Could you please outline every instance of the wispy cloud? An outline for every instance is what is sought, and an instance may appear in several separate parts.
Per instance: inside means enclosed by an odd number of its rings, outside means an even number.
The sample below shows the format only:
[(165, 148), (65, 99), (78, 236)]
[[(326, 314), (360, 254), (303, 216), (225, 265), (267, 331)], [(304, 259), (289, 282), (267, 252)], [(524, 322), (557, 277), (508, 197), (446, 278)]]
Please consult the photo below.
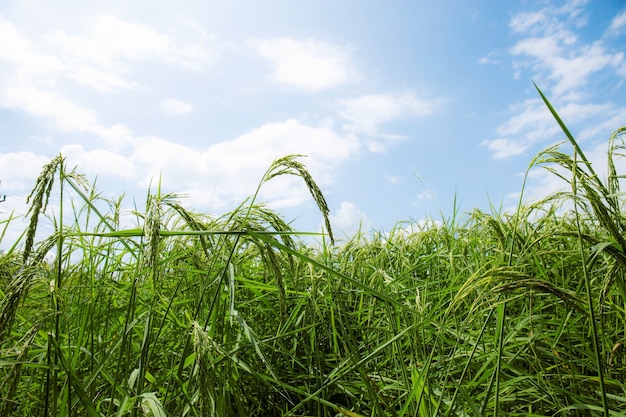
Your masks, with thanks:
[[(485, 140), (481, 144), (493, 152), (494, 159), (505, 159), (510, 157), (524, 154), (527, 150), (539, 143), (543, 143), (551, 139), (565, 139), (560, 129), (547, 109), (542, 100), (538, 99), (530, 99), (510, 106), (510, 112), (514, 114), (509, 120), (499, 126), (496, 131), (500, 138), (489, 140)], [(584, 104), (573, 102), (562, 102), (558, 110), (561, 118), (571, 125), (579, 125), (584, 121), (595, 120), (599, 117), (614, 114), (617, 110), (610, 104)], [(581, 140), (591, 135), (581, 135)]]
[(614, 35), (622, 33), (626, 27), (626, 10), (624, 10), (616, 16), (615, 16), (610, 25), (609, 29), (609, 33)]
[[(551, 83), (551, 95), (556, 98), (568, 95), (578, 99), (591, 75), (605, 69), (618, 69), (624, 64), (624, 53), (621, 51), (609, 52), (601, 39), (589, 44), (580, 43), (575, 30), (586, 23), (583, 6), (587, 1), (570, 1), (560, 8), (544, 8), (539, 12), (523, 13), (513, 17), (510, 22), (510, 28), (523, 37), (510, 50), (515, 59), (514, 65), (519, 68), (529, 68), (535, 72), (534, 76)], [(615, 26), (616, 18), (619, 26), (620, 19), (618, 15), (610, 26)]]
[[(81, 94), (91, 90), (101, 94), (142, 88), (141, 84), (128, 75), (129, 70), (128, 63), (148, 60), (159, 61), (189, 69), (198, 69), (207, 64), (206, 50), (196, 44), (184, 46), (152, 27), (112, 17), (98, 17), (93, 20), (84, 34), (69, 35), (61, 29), (42, 34), (43, 41), (38, 43), (31, 42), (30, 36), (20, 32), (12, 23), (0, 16), (0, 61), (2, 65), (0, 87), (0, 107), (18, 109), (35, 116), (50, 120), (62, 131), (90, 133), (104, 139), (113, 146), (119, 146), (128, 142), (133, 134), (129, 128), (120, 123), (107, 126), (100, 121), (97, 110), (81, 103)], [(66, 87), (67, 80), (86, 90), (79, 90), (79, 94), (69, 94)], [(179, 104), (178, 111), (183, 110)]]
[(416, 197), (417, 202), (432, 200), (436, 198), (435, 194), (430, 190), (425, 190), (427, 191), (420, 192)]
[(538, 26), (547, 20), (545, 10), (536, 12), (523, 13), (516, 15), (512, 18), (509, 25), (512, 30), (516, 32), (525, 32), (533, 28)]
[(484, 65), (490, 64), (495, 65), (499, 64), (501, 63), (500, 59), (497, 58), (498, 54), (499, 53), (493, 52), (491, 52), (484, 56), (478, 59), (478, 63)]
[[(419, 99), (411, 92), (407, 91), (399, 93), (393, 93), (366, 95), (355, 98), (340, 101), (338, 115), (347, 122), (342, 126), (346, 131), (357, 134), (361, 134), (375, 138), (396, 140), (403, 137), (387, 133), (382, 131), (382, 124), (411, 117), (429, 116), (438, 111), (444, 102), (442, 98), (430, 99)], [(386, 147), (386, 142), (375, 141), (368, 138), (370, 151), (383, 151)]]
[[(521, 37), (510, 49), (517, 78), (522, 71), (530, 70), (528, 77), (534, 79), (557, 107), (560, 114), (570, 125), (580, 127), (584, 130), (588, 123), (602, 123), (602, 118), (611, 118), (621, 110), (610, 103), (600, 105), (589, 102), (590, 94), (586, 89), (595, 75), (603, 71), (622, 72), (625, 66), (624, 51), (611, 51), (602, 38), (588, 43), (581, 42), (576, 32), (587, 22), (584, 7), (587, 1), (573, 0), (560, 7), (547, 7), (540, 10), (522, 13), (512, 17), (509, 24), (510, 29)], [(483, 141), (482, 145), (491, 151), (495, 159), (502, 159), (523, 154), (537, 144), (559, 139), (560, 131), (540, 99), (529, 99), (509, 106), (510, 118), (496, 129), (497, 138)], [(610, 26), (621, 26), (619, 14)]]
[(301, 40), (297, 39), (284, 38), (280, 39), (263, 40), (257, 39), (252, 40), (248, 43), (262, 56), (270, 60), (274, 65), (272, 77), (276, 82), (301, 89), (313, 91), (320, 90), (351, 82), (357, 81), (360, 77), (352, 62), (349, 48), (328, 43), (323, 41), (312, 39)]
[(594, 73), (609, 67), (617, 70), (624, 62), (624, 52), (609, 53), (600, 40), (589, 45), (573, 46), (575, 40), (572, 34), (562, 33), (539, 38), (528, 38), (517, 43), (512, 52), (515, 56), (529, 57), (532, 61), (526, 61), (521, 65), (528, 65), (551, 80), (555, 82), (552, 88), (552, 94), (557, 97), (567, 94), (580, 95), (580, 89), (586, 85), (590, 76)]
[(190, 113), (194, 111), (194, 107), (191, 104), (181, 100), (173, 99), (167, 99), (160, 102), (163, 113), (175, 115), (180, 115)]
[(508, 139), (502, 138), (497, 139), (481, 141), (481, 145), (486, 147), (493, 152), (493, 159), (505, 159), (514, 156), (520, 155), (524, 153), (530, 146), (530, 144), (526, 144), (516, 141)]

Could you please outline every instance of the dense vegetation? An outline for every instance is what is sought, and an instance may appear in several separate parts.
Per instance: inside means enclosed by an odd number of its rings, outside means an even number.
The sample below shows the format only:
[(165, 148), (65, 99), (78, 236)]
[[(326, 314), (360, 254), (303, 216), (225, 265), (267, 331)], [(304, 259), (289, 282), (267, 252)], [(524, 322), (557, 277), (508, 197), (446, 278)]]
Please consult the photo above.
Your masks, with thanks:
[[(30, 198), (30, 223), (21, 240), (0, 256), (0, 416), (213, 416), (337, 416), (625, 415), (626, 403), (626, 283), (626, 226), (616, 162), (624, 150), (623, 127), (608, 142), (608, 178), (602, 181), (547, 101), (569, 140), (538, 155), (530, 165), (553, 170), (571, 189), (539, 202), (521, 204), (515, 213), (475, 212), (426, 225), (400, 223), (390, 233), (358, 234), (342, 244), (333, 244), (326, 203), (314, 181), (296, 156), (283, 157), (272, 164), (259, 185), (282, 174), (302, 177), (326, 220), (326, 233), (318, 247), (307, 243), (274, 212), (256, 202), (256, 194), (231, 213), (219, 218), (188, 211), (172, 195), (150, 194), (145, 211), (134, 213), (137, 228), (120, 227), (120, 202), (101, 197), (74, 171), (68, 172), (60, 155), (45, 167)], [(51, 218), (55, 232), (36, 240), (38, 222), (51, 196), (57, 196), (61, 211)], [(3, 220), (4, 230), (15, 219)], [(569, 143), (572, 152), (560, 151)]]

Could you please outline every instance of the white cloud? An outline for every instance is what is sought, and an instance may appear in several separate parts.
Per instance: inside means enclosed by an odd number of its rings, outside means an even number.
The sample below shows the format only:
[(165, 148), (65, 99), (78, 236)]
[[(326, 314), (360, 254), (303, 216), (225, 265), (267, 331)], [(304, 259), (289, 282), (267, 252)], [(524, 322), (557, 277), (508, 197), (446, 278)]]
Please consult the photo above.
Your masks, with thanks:
[(523, 154), (538, 141), (552, 137), (558, 133), (558, 127), (551, 117), (547, 109), (543, 103), (538, 100), (528, 100), (513, 106), (512, 112), (517, 114), (498, 127), (497, 132), (501, 137), (496, 139), (484, 141), (480, 144), (493, 152), (493, 159), (504, 159)]
[[(205, 149), (194, 149), (184, 145), (172, 143), (157, 137), (138, 138), (129, 157), (130, 162), (136, 167), (139, 181), (142, 187), (162, 175), (163, 183), (169, 188), (189, 195), (189, 201), (196, 206), (220, 208), (240, 202), (245, 198), (253, 194), (264, 173), (275, 159), (290, 154), (303, 154), (309, 156), (302, 160), (320, 186), (333, 183), (332, 167), (350, 157), (359, 150), (359, 142), (353, 137), (339, 135), (325, 126), (307, 126), (291, 118), (285, 122), (266, 124), (234, 139), (212, 145)], [(261, 199), (272, 203), (273, 207), (293, 206), (310, 201), (310, 195), (301, 179), (289, 176), (263, 185)]]
[(495, 159), (503, 159), (523, 154), (530, 146), (529, 144), (524, 144), (517, 141), (501, 138), (497, 139), (491, 140), (486, 140), (480, 143), (486, 147), (490, 150), (494, 152), (493, 157)]
[(69, 167), (77, 167), (78, 172), (83, 173), (89, 176), (103, 176), (116, 179), (130, 180), (136, 176), (135, 168), (129, 159), (117, 153), (101, 149), (95, 149), (91, 151), (87, 151), (80, 145), (67, 145), (61, 148), (61, 154), (66, 158), (66, 162)]
[(579, 44), (577, 35), (567, 27), (572, 26), (576, 27), (582, 23), (579, 17), (584, 2), (572, 1), (560, 9), (547, 8), (538, 13), (522, 14), (513, 17), (510, 24), (512, 29), (527, 36), (516, 43), (510, 52), (521, 60), (514, 63), (515, 67), (529, 67), (538, 73), (534, 77), (546, 78), (553, 81), (552, 96), (559, 96), (571, 95), (575, 98), (579, 96), (578, 91), (584, 87), (592, 74), (607, 68), (612, 68), (618, 72), (624, 64), (624, 53), (620, 51), (613, 53), (607, 51), (602, 41), (598, 40), (589, 44)]
[[(610, 52), (602, 40), (581, 44), (574, 30), (587, 23), (582, 8), (586, 0), (572, 0), (559, 8), (547, 7), (537, 12), (525, 13), (514, 16), (510, 22), (510, 28), (523, 37), (509, 50), (515, 59), (513, 65), (516, 70), (516, 79), (522, 69), (528, 68), (533, 71), (532, 77), (547, 95), (561, 117), (570, 129), (590, 124), (603, 125), (607, 118), (615, 121), (615, 114), (622, 112), (609, 102), (603, 105), (583, 102), (588, 96), (585, 88), (594, 75), (602, 71), (613, 70), (618, 74), (626, 68), (626, 62), (623, 51)], [(497, 128), (497, 139), (483, 141), (482, 145), (493, 152), (494, 158), (506, 158), (522, 154), (535, 145), (550, 140), (564, 139), (562, 132), (542, 101), (538, 98), (516, 103), (508, 108), (512, 116)], [(583, 129), (580, 140), (590, 136), (589, 128)]]
[(186, 114), (194, 111), (194, 107), (190, 104), (184, 101), (179, 100), (175, 99), (169, 99), (161, 101), (161, 108), (163, 112), (167, 114), (178, 115)]
[(349, 238), (353, 236), (359, 230), (366, 233), (370, 232), (373, 225), (372, 221), (362, 212), (358, 208), (356, 205), (350, 202), (342, 202), (339, 208), (335, 213), (330, 215), (330, 222), (336, 234), (339, 231)]
[[(549, 139), (558, 133), (559, 129), (549, 111), (541, 99), (530, 99), (522, 102), (514, 104), (509, 107), (510, 113), (515, 114), (509, 120), (502, 124), (497, 129), (498, 136), (509, 137), (513, 136), (517, 137), (519, 141), (523, 142), (525, 148), (541, 140)], [(563, 110), (559, 106), (559, 111)]]
[(546, 20), (545, 11), (543, 10), (538, 12), (524, 13), (519, 14), (513, 17), (510, 22), (509, 25), (514, 31), (519, 32), (525, 32), (538, 25)]
[[(494, 152), (494, 159), (503, 159), (522, 154), (535, 145), (551, 139), (566, 139), (557, 123), (541, 99), (532, 99), (510, 106), (510, 112), (516, 114), (496, 129), (500, 138), (492, 140), (485, 140), (480, 144)], [(616, 112), (611, 104), (598, 105), (594, 104), (582, 104), (566, 101), (558, 104), (553, 103), (556, 107), (558, 113), (567, 126), (572, 127), (596, 118), (610, 115)], [(589, 133), (579, 135), (580, 140), (590, 137)]]
[[(272, 123), (264, 125), (233, 140), (214, 145), (207, 150), (206, 155), (213, 169), (215, 176), (219, 176), (229, 190), (240, 190), (238, 198), (249, 194), (274, 159), (290, 154), (304, 154), (309, 156), (303, 162), (309, 167), (315, 179), (322, 185), (333, 183), (332, 166), (347, 159), (359, 150), (358, 140), (349, 136), (341, 136), (326, 127), (311, 127), (291, 119), (281, 123)], [(305, 201), (310, 198), (300, 179), (290, 178), (289, 183), (269, 183), (264, 186), (264, 194), (266, 198), (281, 202), (281, 205), (293, 205)], [(240, 187), (246, 183), (245, 190)]]
[(132, 143), (135, 139), (132, 130), (125, 125), (117, 123), (113, 125), (109, 128), (99, 125), (94, 128), (94, 132), (99, 136), (103, 138), (107, 141), (109, 145), (116, 149), (132, 145)]
[(44, 165), (50, 162), (49, 158), (29, 152), (12, 152), (0, 154), (0, 180), (2, 180), (2, 188), (3, 194), (19, 193), (26, 194), (34, 187), (36, 180)]
[(604, 141), (614, 132), (616, 128), (625, 124), (626, 116), (626, 108), (614, 109), (607, 105), (607, 110), (605, 110), (607, 118), (596, 123), (591, 124), (583, 129), (578, 133), (577, 138), (583, 141), (591, 139), (600, 139)]
[(34, 115), (53, 119), (58, 128), (65, 131), (95, 131), (99, 125), (93, 111), (75, 104), (70, 100), (53, 90), (46, 90), (32, 86), (21, 84), (6, 88), (2, 93), (2, 97), (5, 107), (18, 108)]
[(607, 53), (603, 45), (598, 41), (591, 45), (582, 47), (579, 51), (578, 55), (570, 58), (560, 57), (556, 58), (551, 66), (552, 73), (551, 78), (556, 79), (557, 83), (553, 90), (555, 95), (563, 94), (585, 86), (590, 75), (607, 67), (617, 69), (624, 63), (624, 53), (620, 52), (613, 54)]
[(43, 144), (47, 145), (51, 145), (53, 142), (53, 140), (51, 136), (43, 136), (32, 135), (30, 138)]
[(523, 55), (523, 54), (531, 56), (535, 58), (539, 61), (551, 61), (553, 57), (555, 57), (562, 52), (561, 41), (564, 39), (560, 36), (553, 36), (551, 37), (533, 37), (524, 39), (520, 41), (512, 48), (511, 52), (515, 55)]
[[(346, 131), (358, 134), (363, 134), (374, 137), (383, 137), (389, 140), (399, 140), (401, 136), (382, 133), (379, 129), (381, 125), (390, 121), (412, 117), (428, 116), (435, 113), (443, 103), (443, 99), (418, 99), (411, 91), (401, 93), (395, 93), (372, 95), (366, 95), (353, 99), (343, 100), (339, 103), (340, 107), (338, 112), (340, 117), (348, 122), (343, 126)], [(386, 150), (386, 144), (370, 140), (366, 142), (373, 153)]]
[[(333, 168), (359, 151), (360, 146), (356, 138), (349, 135), (341, 136), (326, 126), (309, 126), (291, 119), (284, 122), (265, 124), (234, 139), (199, 149), (171, 142), (163, 138), (153, 136), (139, 137), (128, 143), (128, 149), (122, 152), (97, 148), (87, 149), (81, 145), (66, 145), (61, 148), (61, 153), (66, 159), (69, 168), (77, 167), (77, 171), (85, 174), (90, 178), (97, 176), (102, 183), (124, 181), (126, 191), (143, 190), (160, 179), (166, 192), (171, 190), (188, 196), (186, 203), (195, 208), (204, 209), (209, 208), (218, 210), (229, 209), (254, 193), (264, 173), (275, 159), (290, 154), (304, 154), (309, 156), (301, 160), (307, 167), (318, 184), (323, 188), (333, 183)], [(3, 181), (2, 188), (5, 193), (17, 191), (24, 195), (31, 189), (42, 167), (49, 162), (49, 158), (29, 153), (18, 153), (0, 154), (0, 177)], [(294, 176), (283, 176), (264, 184), (258, 202), (268, 202), (274, 208), (286, 207), (312, 203), (311, 196), (302, 179)]]
[(24, 84), (17, 84), (5, 87), (0, 93), (0, 106), (10, 108), (20, 109), (32, 115), (52, 120), (57, 129), (68, 132), (83, 132), (92, 133), (106, 140), (111, 146), (116, 147), (127, 145), (132, 139), (132, 133), (129, 128), (121, 124), (115, 124), (110, 127), (102, 125), (98, 120), (95, 112), (88, 108), (81, 106), (54, 90), (47, 90)]
[(617, 34), (621, 33), (624, 27), (626, 27), (626, 10), (624, 10), (617, 15), (615, 16), (610, 25), (609, 29), (609, 33), (613, 34)]
[(514, 32), (535, 34), (539, 32), (560, 32), (563, 28), (563, 22), (559, 19), (564, 18), (572, 22), (574, 26), (579, 27), (586, 24), (586, 19), (583, 13), (583, 7), (587, 2), (587, 0), (569, 0), (561, 8), (551, 7), (547, 7), (535, 12), (528, 12), (520, 13), (512, 17), (508, 25)]
[(500, 60), (495, 58), (498, 54), (495, 52), (491, 52), (486, 55), (486, 56), (479, 58), (478, 63), (484, 65), (490, 64), (495, 65), (500, 64)]
[(208, 62), (208, 51), (199, 43), (184, 46), (177, 43), (175, 39), (160, 30), (141, 23), (133, 22), (110, 16), (100, 16), (91, 20), (88, 25), (89, 29), (87, 33), (82, 35), (68, 35), (62, 30), (56, 30), (44, 36), (44, 40), (71, 66), (77, 63), (81, 65), (89, 65), (94, 69), (98, 69), (110, 72), (124, 72), (124, 62), (153, 60), (173, 64), (192, 69), (202, 69)]
[(588, 0), (569, 0), (558, 10), (562, 13), (567, 14), (570, 18), (574, 18), (579, 17), (582, 13), (584, 5), (588, 3)]
[(249, 42), (260, 55), (272, 61), (274, 65), (273, 77), (275, 81), (301, 89), (314, 91), (328, 88), (358, 80), (359, 76), (352, 63), (349, 51), (346, 47), (342, 47), (314, 39), (300, 40), (283, 38), (275, 40), (253, 40)]
[[(35, 116), (51, 120), (61, 131), (91, 133), (106, 140), (113, 146), (122, 146), (132, 139), (132, 131), (120, 122), (107, 127), (101, 122), (95, 109), (81, 104), (81, 90), (70, 97), (64, 84), (69, 80), (81, 87), (86, 87), (99, 93), (143, 88), (129, 76), (129, 63), (150, 60), (195, 69), (203, 68), (207, 62), (206, 48), (201, 44), (180, 45), (172, 38), (149, 26), (110, 17), (99, 17), (92, 20), (84, 34), (69, 35), (60, 29), (42, 35), (43, 42), (35, 44), (11, 23), (0, 15), (0, 107), (18, 109)], [(180, 102), (176, 105), (166, 104), (170, 110), (183, 111), (191, 110)]]
[(22, 36), (11, 22), (5, 19), (0, 14), (0, 45), (2, 46), (0, 49), (0, 59), (16, 62), (26, 62), (30, 60), (34, 57), (34, 45)]
[(428, 190), (419, 193), (416, 198), (418, 202), (431, 200), (435, 199), (435, 195), (432, 191)]
[[(131, 60), (138, 60), (161, 56), (173, 49), (173, 43), (169, 37), (146, 25), (123, 20), (113, 16), (103, 16), (95, 19), (92, 23), (89, 38), (87, 38), (87, 45), (93, 48), (88, 54), (92, 61), (108, 61), (112, 64), (119, 57)], [(73, 46), (71, 38), (67, 38), (70, 42), (68, 50)], [(79, 42), (83, 39), (77, 38)]]

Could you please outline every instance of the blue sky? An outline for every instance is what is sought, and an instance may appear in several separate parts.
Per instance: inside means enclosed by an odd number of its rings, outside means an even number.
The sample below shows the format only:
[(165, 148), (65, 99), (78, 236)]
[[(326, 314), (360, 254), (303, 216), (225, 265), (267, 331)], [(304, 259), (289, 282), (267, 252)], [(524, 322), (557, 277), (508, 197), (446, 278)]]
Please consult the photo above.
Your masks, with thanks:
[[(125, 210), (132, 210), (134, 198), (143, 199), (150, 183), (162, 176), (163, 190), (186, 195), (183, 205), (219, 216), (251, 194), (272, 159), (294, 153), (309, 155), (303, 161), (324, 190), (338, 235), (353, 233), (360, 223), (366, 229), (387, 230), (403, 220), (438, 219), (452, 214), (455, 199), (461, 213), (477, 208), (490, 211), (490, 204), (507, 209), (516, 206), (524, 174), (534, 154), (563, 138), (532, 85), (533, 80), (543, 89), (601, 172), (610, 133), (626, 123), (626, 8), (621, 1), (506, 1), (495, 0), (391, 1), (178, 1), (83, 1), (5, 0), (0, 5), (0, 192), (8, 197), (0, 206), (0, 219), (26, 210), (25, 199), (43, 165), (60, 152), (91, 180), (98, 178), (98, 189), (108, 197), (126, 193)], [(266, 184), (260, 197), (301, 230), (318, 230), (321, 218), (301, 181), (293, 177)], [(562, 186), (545, 171), (534, 171), (527, 186), (528, 199), (538, 199)]]

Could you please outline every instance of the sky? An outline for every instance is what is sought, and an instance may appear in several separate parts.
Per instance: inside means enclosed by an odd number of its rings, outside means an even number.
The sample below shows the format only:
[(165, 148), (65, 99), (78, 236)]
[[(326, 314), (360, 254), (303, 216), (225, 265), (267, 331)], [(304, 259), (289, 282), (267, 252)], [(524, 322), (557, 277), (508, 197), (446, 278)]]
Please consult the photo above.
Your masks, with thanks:
[[(480, 209), (487, 212), (516, 207), (528, 165), (537, 153), (564, 138), (533, 86), (533, 80), (550, 99), (590, 159), (603, 171), (609, 134), (626, 123), (626, 5), (621, 1), (595, 0), (550, 1), (452, 0), (430, 1), (316, 0), (218, 1), (182, 0), (175, 2), (136, 0), (88, 1), (0, 0), (0, 193), (8, 196), (0, 206), (0, 220), (27, 212), (26, 198), (43, 166), (60, 153), (69, 167), (86, 175), (102, 195), (113, 198), (126, 194), (121, 207), (129, 213), (160, 180), (163, 192), (180, 194), (183, 206), (212, 215), (223, 215), (252, 194), (273, 159), (298, 153), (326, 196), (336, 236), (351, 236), (357, 229), (386, 231), (404, 221), (422, 222)], [(259, 197), (299, 230), (319, 231), (322, 218), (301, 178), (287, 177), (266, 183)], [(532, 170), (523, 195), (529, 202), (547, 195), (564, 185), (545, 170)], [(26, 220), (12, 223), (3, 245), (25, 227)]]

